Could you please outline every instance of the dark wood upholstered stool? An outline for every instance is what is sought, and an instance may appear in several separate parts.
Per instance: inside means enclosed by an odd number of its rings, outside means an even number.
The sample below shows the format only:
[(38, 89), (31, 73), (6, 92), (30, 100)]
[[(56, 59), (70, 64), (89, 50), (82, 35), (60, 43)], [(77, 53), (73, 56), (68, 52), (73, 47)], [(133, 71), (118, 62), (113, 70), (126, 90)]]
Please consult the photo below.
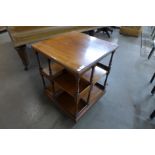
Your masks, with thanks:
[[(110, 33), (112, 34), (113, 30), (111, 27), (103, 27), (103, 28), (99, 28), (99, 29), (98, 28), (96, 33), (98, 33), (98, 32), (103, 32), (107, 34), (108, 37), (110, 38)], [(111, 32), (109, 33), (109, 32)]]
[[(102, 28), (98, 28), (97, 31), (95, 32), (95, 30), (86, 31), (84, 33), (90, 35), (90, 36), (94, 36), (95, 35), (95, 33), (99, 33), (100, 32), (106, 33), (108, 37), (110, 38), (110, 33), (112, 34), (113, 30), (111, 27), (102, 27)], [(109, 32), (111, 32), (109, 33)]]

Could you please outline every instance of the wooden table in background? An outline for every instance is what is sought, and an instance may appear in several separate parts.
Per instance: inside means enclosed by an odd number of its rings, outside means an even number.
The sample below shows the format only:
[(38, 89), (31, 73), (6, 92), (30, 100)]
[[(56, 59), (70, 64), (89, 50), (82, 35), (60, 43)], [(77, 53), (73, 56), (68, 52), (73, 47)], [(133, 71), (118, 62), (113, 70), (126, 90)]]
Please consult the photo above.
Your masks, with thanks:
[(24, 65), (26, 71), (27, 69), (28, 71), (29, 61), (29, 57), (28, 57), (26, 45), (31, 44), (35, 42), (47, 39), (54, 37), (58, 35), (66, 34), (66, 33), (75, 31), (76, 32), (80, 32), (91, 31), (95, 29), (102, 27), (100, 26), (10, 26), (6, 28), (9, 34), (13, 44)]
[[(118, 46), (118, 45), (92, 37), (88, 35), (76, 32), (73, 32), (55, 37), (51, 39), (42, 41), (34, 44), (32, 46), (36, 54), (45, 91), (45, 94), (64, 112), (74, 120), (78, 121), (81, 116), (93, 105), (104, 95), (108, 76), (110, 72), (112, 61), (113, 55)], [(39, 57), (39, 53), (43, 55), (47, 58), (47, 68), (42, 68)], [(109, 63), (107, 66), (99, 62), (108, 55), (112, 55), (110, 57)], [(103, 84), (97, 82), (103, 77), (105, 77), (105, 80)], [(47, 85), (47, 80), (49, 81)]]

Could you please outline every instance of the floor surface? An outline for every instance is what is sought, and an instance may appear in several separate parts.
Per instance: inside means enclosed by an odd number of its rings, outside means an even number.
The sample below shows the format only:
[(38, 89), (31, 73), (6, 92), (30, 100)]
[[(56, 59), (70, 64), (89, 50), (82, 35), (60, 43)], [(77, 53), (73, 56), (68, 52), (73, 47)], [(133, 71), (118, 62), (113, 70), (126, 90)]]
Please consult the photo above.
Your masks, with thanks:
[[(148, 120), (150, 114), (155, 108), (155, 95), (151, 96), (150, 92), (154, 84), (149, 85), (149, 80), (154, 72), (155, 64), (154, 58), (148, 61), (145, 57), (140, 57), (140, 38), (128, 37), (120, 35), (117, 29), (115, 30), (110, 41), (119, 43), (119, 47), (114, 57), (111, 73), (108, 80), (107, 92), (98, 102), (98, 103), (91, 108), (76, 124), (70, 119), (59, 111), (43, 93), (43, 89), (35, 55), (29, 48), (29, 57), (31, 57), (30, 68), (28, 71), (24, 71), (20, 60), (15, 50), (14, 49), (8, 34), (4, 33), (0, 34), (0, 105), (0, 128), (57, 128), (80, 128), (84, 129), (91, 128), (117, 129), (132, 128), (155, 128), (155, 120)], [(105, 34), (97, 34), (96, 36), (102, 39), (109, 40)]]

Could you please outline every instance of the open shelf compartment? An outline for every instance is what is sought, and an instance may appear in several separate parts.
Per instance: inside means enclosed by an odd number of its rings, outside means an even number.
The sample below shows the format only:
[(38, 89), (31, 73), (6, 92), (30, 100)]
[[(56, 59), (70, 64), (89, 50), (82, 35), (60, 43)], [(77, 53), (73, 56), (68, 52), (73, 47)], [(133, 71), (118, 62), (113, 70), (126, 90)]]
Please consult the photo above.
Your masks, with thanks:
[[(101, 64), (99, 67), (98, 65), (96, 66), (95, 67), (93, 79), (93, 84), (94, 84), (98, 81), (104, 76), (106, 75), (108, 71), (106, 70), (104, 69), (106, 68), (101, 68)], [(88, 81), (90, 81), (91, 73), (92, 69), (90, 69), (85, 73), (83, 74), (82, 78)]]
[(54, 99), (52, 98), (56, 95), (54, 94), (57, 94), (61, 92), (61, 90), (57, 84), (55, 82), (54, 85), (55, 93), (53, 92), (53, 88), (52, 84), (50, 84), (46, 87), (44, 91), (47, 96), (51, 99)]
[[(63, 72), (64, 68), (63, 66), (58, 64), (59, 63), (53, 63), (50, 65), (52, 72), (52, 76), (57, 76), (61, 74)], [(50, 77), (49, 67), (48, 66), (44, 68), (43, 68), (41, 72), (41, 74), (47, 77), (47, 78), (51, 78)]]
[[(95, 102), (101, 97), (104, 95), (105, 91), (103, 88), (102, 90), (100, 86), (99, 88), (99, 84), (95, 84), (92, 89), (90, 95), (90, 99), (89, 104), (93, 104)], [(84, 95), (82, 99), (86, 102), (87, 100), (88, 94), (85, 94), (85, 97)]]
[[(65, 92), (60, 93), (56, 98), (56, 103), (60, 108), (62, 110), (67, 114), (70, 115), (74, 120), (76, 116), (76, 104), (74, 98), (64, 91)], [(79, 114), (82, 110), (83, 109), (87, 106), (87, 103), (83, 100), (81, 99), (78, 104), (79, 105), (78, 108), (78, 112)]]
[[(76, 79), (74, 75), (66, 70), (64, 72), (55, 79), (55, 81), (59, 86), (61, 88), (69, 94), (74, 97), (76, 94), (77, 90)], [(84, 79), (81, 78), (79, 84), (79, 93), (83, 93), (86, 89), (87, 90), (90, 85), (90, 83)]]
[(85, 112), (101, 98), (104, 94), (104, 90), (102, 90), (96, 85), (94, 85), (92, 89), (91, 96), (90, 95), (90, 100), (89, 104), (87, 104), (87, 100), (88, 94), (86, 95), (81, 99), (80, 100), (78, 104), (78, 114), (76, 117), (76, 104), (74, 98), (70, 95), (64, 91), (56, 96), (55, 100), (55, 104), (65, 113), (71, 117), (75, 120), (77, 121), (82, 115), (84, 115)]

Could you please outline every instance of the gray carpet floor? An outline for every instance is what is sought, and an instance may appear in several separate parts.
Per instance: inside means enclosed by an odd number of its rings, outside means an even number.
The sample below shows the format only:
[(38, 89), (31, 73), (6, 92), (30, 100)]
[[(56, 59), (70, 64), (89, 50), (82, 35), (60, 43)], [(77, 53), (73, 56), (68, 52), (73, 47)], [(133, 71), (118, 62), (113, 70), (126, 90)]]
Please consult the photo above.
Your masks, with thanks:
[(140, 57), (140, 38), (128, 37), (120, 35), (116, 29), (109, 40), (105, 34), (96, 34), (96, 37), (118, 43), (119, 47), (114, 57), (111, 73), (108, 80), (108, 84), (106, 94), (99, 100), (97, 104), (92, 107), (80, 120), (76, 125), (73, 121), (59, 111), (43, 93), (43, 89), (39, 73), (35, 55), (29, 46), (28, 49), (28, 54), (31, 59), (30, 63), (30, 67), (28, 71), (24, 71), (22, 64), (15, 50), (14, 49), (10, 39), (8, 33), (4, 33), (0, 34), (0, 106), (0, 128), (24, 128), (28, 129), (33, 128), (50, 128), (48, 129), (57, 128), (55, 129), (64, 128), (80, 128), (84, 129), (95, 128), (114, 129), (125, 128), (155, 128), (155, 120), (148, 120), (150, 114), (155, 108), (155, 95), (151, 96), (150, 94), (153, 84), (149, 84), (150, 79), (155, 70), (155, 63), (154, 58), (148, 61), (146, 57)]

